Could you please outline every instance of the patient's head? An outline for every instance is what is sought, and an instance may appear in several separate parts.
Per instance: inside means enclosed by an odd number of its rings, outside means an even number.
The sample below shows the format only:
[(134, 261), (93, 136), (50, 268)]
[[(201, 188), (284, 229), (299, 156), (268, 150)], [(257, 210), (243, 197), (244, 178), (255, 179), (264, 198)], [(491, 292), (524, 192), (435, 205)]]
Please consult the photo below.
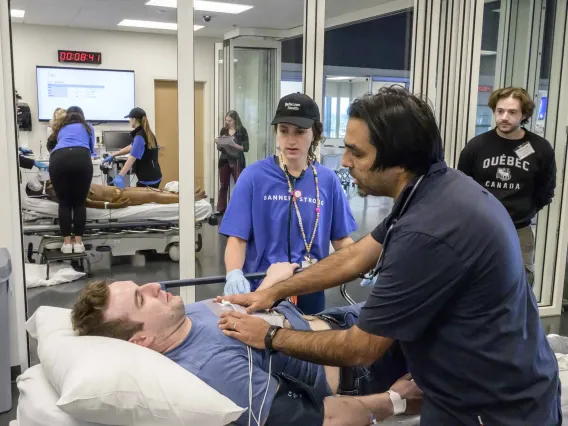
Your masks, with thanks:
[(185, 322), (185, 309), (182, 299), (162, 290), (158, 283), (153, 283), (140, 286), (131, 281), (116, 282), (109, 284), (103, 280), (89, 284), (74, 305), (72, 312), (72, 321), (74, 330), (80, 335), (101, 336), (126, 340), (163, 353), (171, 344), (170, 337)]

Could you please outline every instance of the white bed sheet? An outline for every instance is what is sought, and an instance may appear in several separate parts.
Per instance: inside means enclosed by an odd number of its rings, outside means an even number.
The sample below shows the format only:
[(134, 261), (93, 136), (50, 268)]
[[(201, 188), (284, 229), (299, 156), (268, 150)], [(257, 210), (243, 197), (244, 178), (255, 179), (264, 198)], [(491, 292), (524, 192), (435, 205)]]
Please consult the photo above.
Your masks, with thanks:
[[(87, 220), (116, 220), (120, 222), (128, 222), (144, 220), (154, 220), (175, 221), (179, 220), (179, 204), (155, 204), (151, 203), (138, 206), (132, 206), (122, 209), (108, 210), (87, 208)], [(22, 208), (24, 211), (24, 220), (29, 221), (37, 219), (54, 218), (58, 218), (58, 204), (49, 200), (24, 196), (22, 200)], [(207, 219), (213, 212), (212, 206), (205, 200), (200, 200), (195, 203), (195, 220), (199, 221)]]

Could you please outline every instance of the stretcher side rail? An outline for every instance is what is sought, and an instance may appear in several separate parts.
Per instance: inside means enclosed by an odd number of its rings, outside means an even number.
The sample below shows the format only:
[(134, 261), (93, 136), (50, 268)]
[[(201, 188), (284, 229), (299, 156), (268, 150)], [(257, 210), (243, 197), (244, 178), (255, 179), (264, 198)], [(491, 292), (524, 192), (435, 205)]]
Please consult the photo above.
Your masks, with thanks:
[[(203, 277), (191, 279), (164, 281), (160, 282), (161, 288), (166, 291), (174, 288), (178, 288), (194, 286), (200, 286), (221, 283), (225, 282), (226, 278), (225, 276), (212, 276), (210, 277)], [(243, 276), (248, 280), (253, 280), (264, 279), (266, 276), (266, 272), (259, 272), (246, 274)], [(341, 294), (350, 305), (353, 305), (357, 303), (348, 295), (346, 288), (346, 284), (342, 284), (340, 287)], [(294, 274), (302, 272), (302, 270), (295, 270)]]
[[(124, 222), (88, 222), (86, 226), (86, 230), (96, 230), (129, 229), (153, 227), (163, 227), (176, 228), (180, 225), (178, 221), (146, 220), (148, 221)], [(31, 235), (40, 233), (55, 232), (60, 231), (59, 225), (49, 225), (44, 224), (40, 225), (24, 225), (23, 230), (25, 235)]]

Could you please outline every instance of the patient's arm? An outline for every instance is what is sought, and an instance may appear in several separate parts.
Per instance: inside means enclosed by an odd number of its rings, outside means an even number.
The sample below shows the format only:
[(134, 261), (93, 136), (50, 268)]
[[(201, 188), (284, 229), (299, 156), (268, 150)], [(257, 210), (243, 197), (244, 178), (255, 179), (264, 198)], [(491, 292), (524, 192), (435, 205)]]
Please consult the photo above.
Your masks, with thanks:
[(339, 251), (339, 250), (352, 244), (354, 244), (354, 240), (350, 237), (346, 237), (338, 240), (332, 241), (332, 245), (335, 251)]
[[(324, 404), (325, 409), (324, 414), (324, 426), (366, 426), (370, 424), (370, 413), (372, 413), (376, 420), (380, 422), (393, 415), (393, 406), (388, 393), (382, 393), (380, 394), (357, 397), (329, 397), (325, 399)], [(411, 380), (409, 374), (396, 382), (391, 388), (391, 390), (398, 393), (402, 399), (406, 399), (406, 410), (403, 414), (419, 414), (422, 406), (422, 392), (415, 382)]]
[(266, 278), (262, 282), (262, 283), (257, 290), (263, 290), (269, 288), (278, 283), (282, 281), (286, 280), (292, 276), (295, 270), (299, 268), (299, 264), (291, 264), (287, 262), (279, 262), (271, 265), (268, 270)]

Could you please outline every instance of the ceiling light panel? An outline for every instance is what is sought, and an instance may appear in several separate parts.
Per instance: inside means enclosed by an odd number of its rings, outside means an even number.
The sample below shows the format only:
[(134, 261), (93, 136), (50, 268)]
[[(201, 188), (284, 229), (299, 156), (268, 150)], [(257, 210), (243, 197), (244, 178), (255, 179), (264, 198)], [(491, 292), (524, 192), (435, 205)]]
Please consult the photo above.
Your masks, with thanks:
[[(171, 23), (150, 21), (136, 20), (125, 19), (119, 23), (118, 26), (139, 28), (154, 29), (177, 31), (177, 23)], [(194, 31), (196, 31), (204, 27), (199, 25), (194, 25)]]
[[(198, 11), (218, 13), (238, 14), (253, 8), (254, 6), (213, 1), (199, 0), (194, 0), (194, 9)], [(146, 5), (160, 7), (177, 8), (177, 0), (151, 0), (146, 3)]]
[(10, 14), (12, 18), (24, 18), (25, 14), (25, 11), (23, 10), (11, 9)]

